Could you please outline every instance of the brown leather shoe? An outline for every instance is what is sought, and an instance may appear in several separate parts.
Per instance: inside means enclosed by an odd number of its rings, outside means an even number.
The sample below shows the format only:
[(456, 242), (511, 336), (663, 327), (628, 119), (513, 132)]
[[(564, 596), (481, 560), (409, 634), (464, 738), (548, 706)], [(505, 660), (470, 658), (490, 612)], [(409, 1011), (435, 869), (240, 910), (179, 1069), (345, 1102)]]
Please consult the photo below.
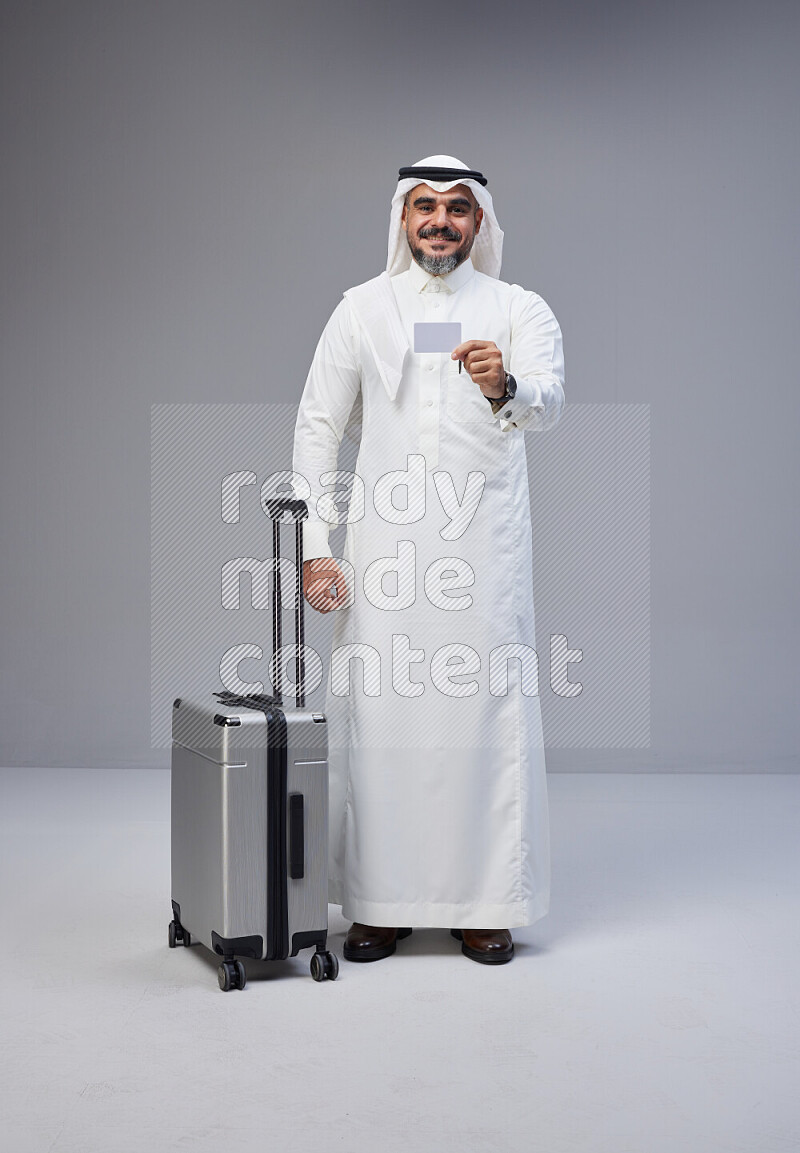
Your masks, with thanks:
[(396, 949), (396, 940), (410, 936), (412, 928), (373, 927), (358, 923), (353, 923), (344, 941), (343, 954), (347, 960), (358, 962), (367, 962), (379, 960), (394, 953)]
[(503, 929), (476, 930), (472, 929), (451, 929), (451, 935), (458, 940), (462, 940), (462, 954), (478, 962), (485, 964), (500, 964), (508, 962), (513, 958), (514, 950), (511, 934), (509, 930)]

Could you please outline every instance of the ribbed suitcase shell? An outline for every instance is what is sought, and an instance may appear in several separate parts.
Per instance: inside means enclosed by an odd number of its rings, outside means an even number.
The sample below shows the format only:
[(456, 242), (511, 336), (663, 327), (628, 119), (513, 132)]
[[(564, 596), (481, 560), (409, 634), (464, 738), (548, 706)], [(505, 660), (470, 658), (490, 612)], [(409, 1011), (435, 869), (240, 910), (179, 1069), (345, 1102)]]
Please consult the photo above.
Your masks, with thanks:
[[(210, 696), (204, 703), (183, 699), (173, 707), (172, 797), (172, 898), (177, 922), (193, 937), (221, 956), (245, 956), (271, 960), (296, 954), (301, 948), (325, 943), (327, 932), (327, 805), (328, 790), (327, 727), (324, 715), (290, 705), (274, 707), (271, 718), (261, 709), (224, 704)], [(298, 856), (298, 797), (302, 797), (302, 876), (291, 877), (291, 855)], [(285, 770), (280, 763), (284, 752), (280, 739), (281, 717), (285, 718)], [(274, 781), (285, 772), (285, 786)]]

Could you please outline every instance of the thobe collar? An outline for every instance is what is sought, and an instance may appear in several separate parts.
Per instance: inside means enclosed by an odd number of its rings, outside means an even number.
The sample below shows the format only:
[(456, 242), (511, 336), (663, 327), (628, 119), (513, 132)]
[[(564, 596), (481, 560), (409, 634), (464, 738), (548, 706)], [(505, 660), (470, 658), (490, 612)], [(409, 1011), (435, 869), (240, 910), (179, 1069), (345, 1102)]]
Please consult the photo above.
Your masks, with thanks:
[(471, 258), (467, 257), (454, 271), (444, 275), (434, 276), (424, 270), (413, 259), (408, 270), (409, 283), (413, 291), (422, 293), (437, 292), (453, 293), (457, 291), (467, 283), (475, 273)]

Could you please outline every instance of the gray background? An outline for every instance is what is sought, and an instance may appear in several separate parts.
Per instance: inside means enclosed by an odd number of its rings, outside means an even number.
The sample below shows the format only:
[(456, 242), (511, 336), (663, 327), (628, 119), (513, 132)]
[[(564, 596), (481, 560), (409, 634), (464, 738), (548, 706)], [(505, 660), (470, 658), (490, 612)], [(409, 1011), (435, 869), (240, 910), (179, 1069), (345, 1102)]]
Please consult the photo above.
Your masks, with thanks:
[(0, 763), (10, 765), (164, 766), (168, 753), (150, 747), (150, 624), (149, 445), (151, 403), (297, 401), (318, 334), (343, 290), (383, 268), (389, 201), (397, 168), (431, 152), (449, 152), (486, 171), (507, 241), (503, 277), (541, 292), (559, 318), (565, 338), (568, 402), (650, 404), (652, 445), (652, 720), (650, 749), (550, 751), (549, 769), (796, 770), (798, 243), (798, 9), (794, 3), (482, 5), (416, 8), (407, 5), (160, 2), (6, 3), (0, 9), (2, 108), (2, 334)]

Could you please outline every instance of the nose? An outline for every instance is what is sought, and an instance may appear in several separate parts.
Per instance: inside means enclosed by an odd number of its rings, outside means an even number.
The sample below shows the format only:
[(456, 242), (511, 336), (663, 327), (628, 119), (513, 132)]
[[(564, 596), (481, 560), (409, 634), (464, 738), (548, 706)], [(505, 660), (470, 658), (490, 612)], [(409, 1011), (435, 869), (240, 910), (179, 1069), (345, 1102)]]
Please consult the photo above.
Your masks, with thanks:
[(434, 222), (436, 226), (442, 228), (446, 226), (448, 222), (446, 206), (441, 204), (436, 207), (434, 214)]

